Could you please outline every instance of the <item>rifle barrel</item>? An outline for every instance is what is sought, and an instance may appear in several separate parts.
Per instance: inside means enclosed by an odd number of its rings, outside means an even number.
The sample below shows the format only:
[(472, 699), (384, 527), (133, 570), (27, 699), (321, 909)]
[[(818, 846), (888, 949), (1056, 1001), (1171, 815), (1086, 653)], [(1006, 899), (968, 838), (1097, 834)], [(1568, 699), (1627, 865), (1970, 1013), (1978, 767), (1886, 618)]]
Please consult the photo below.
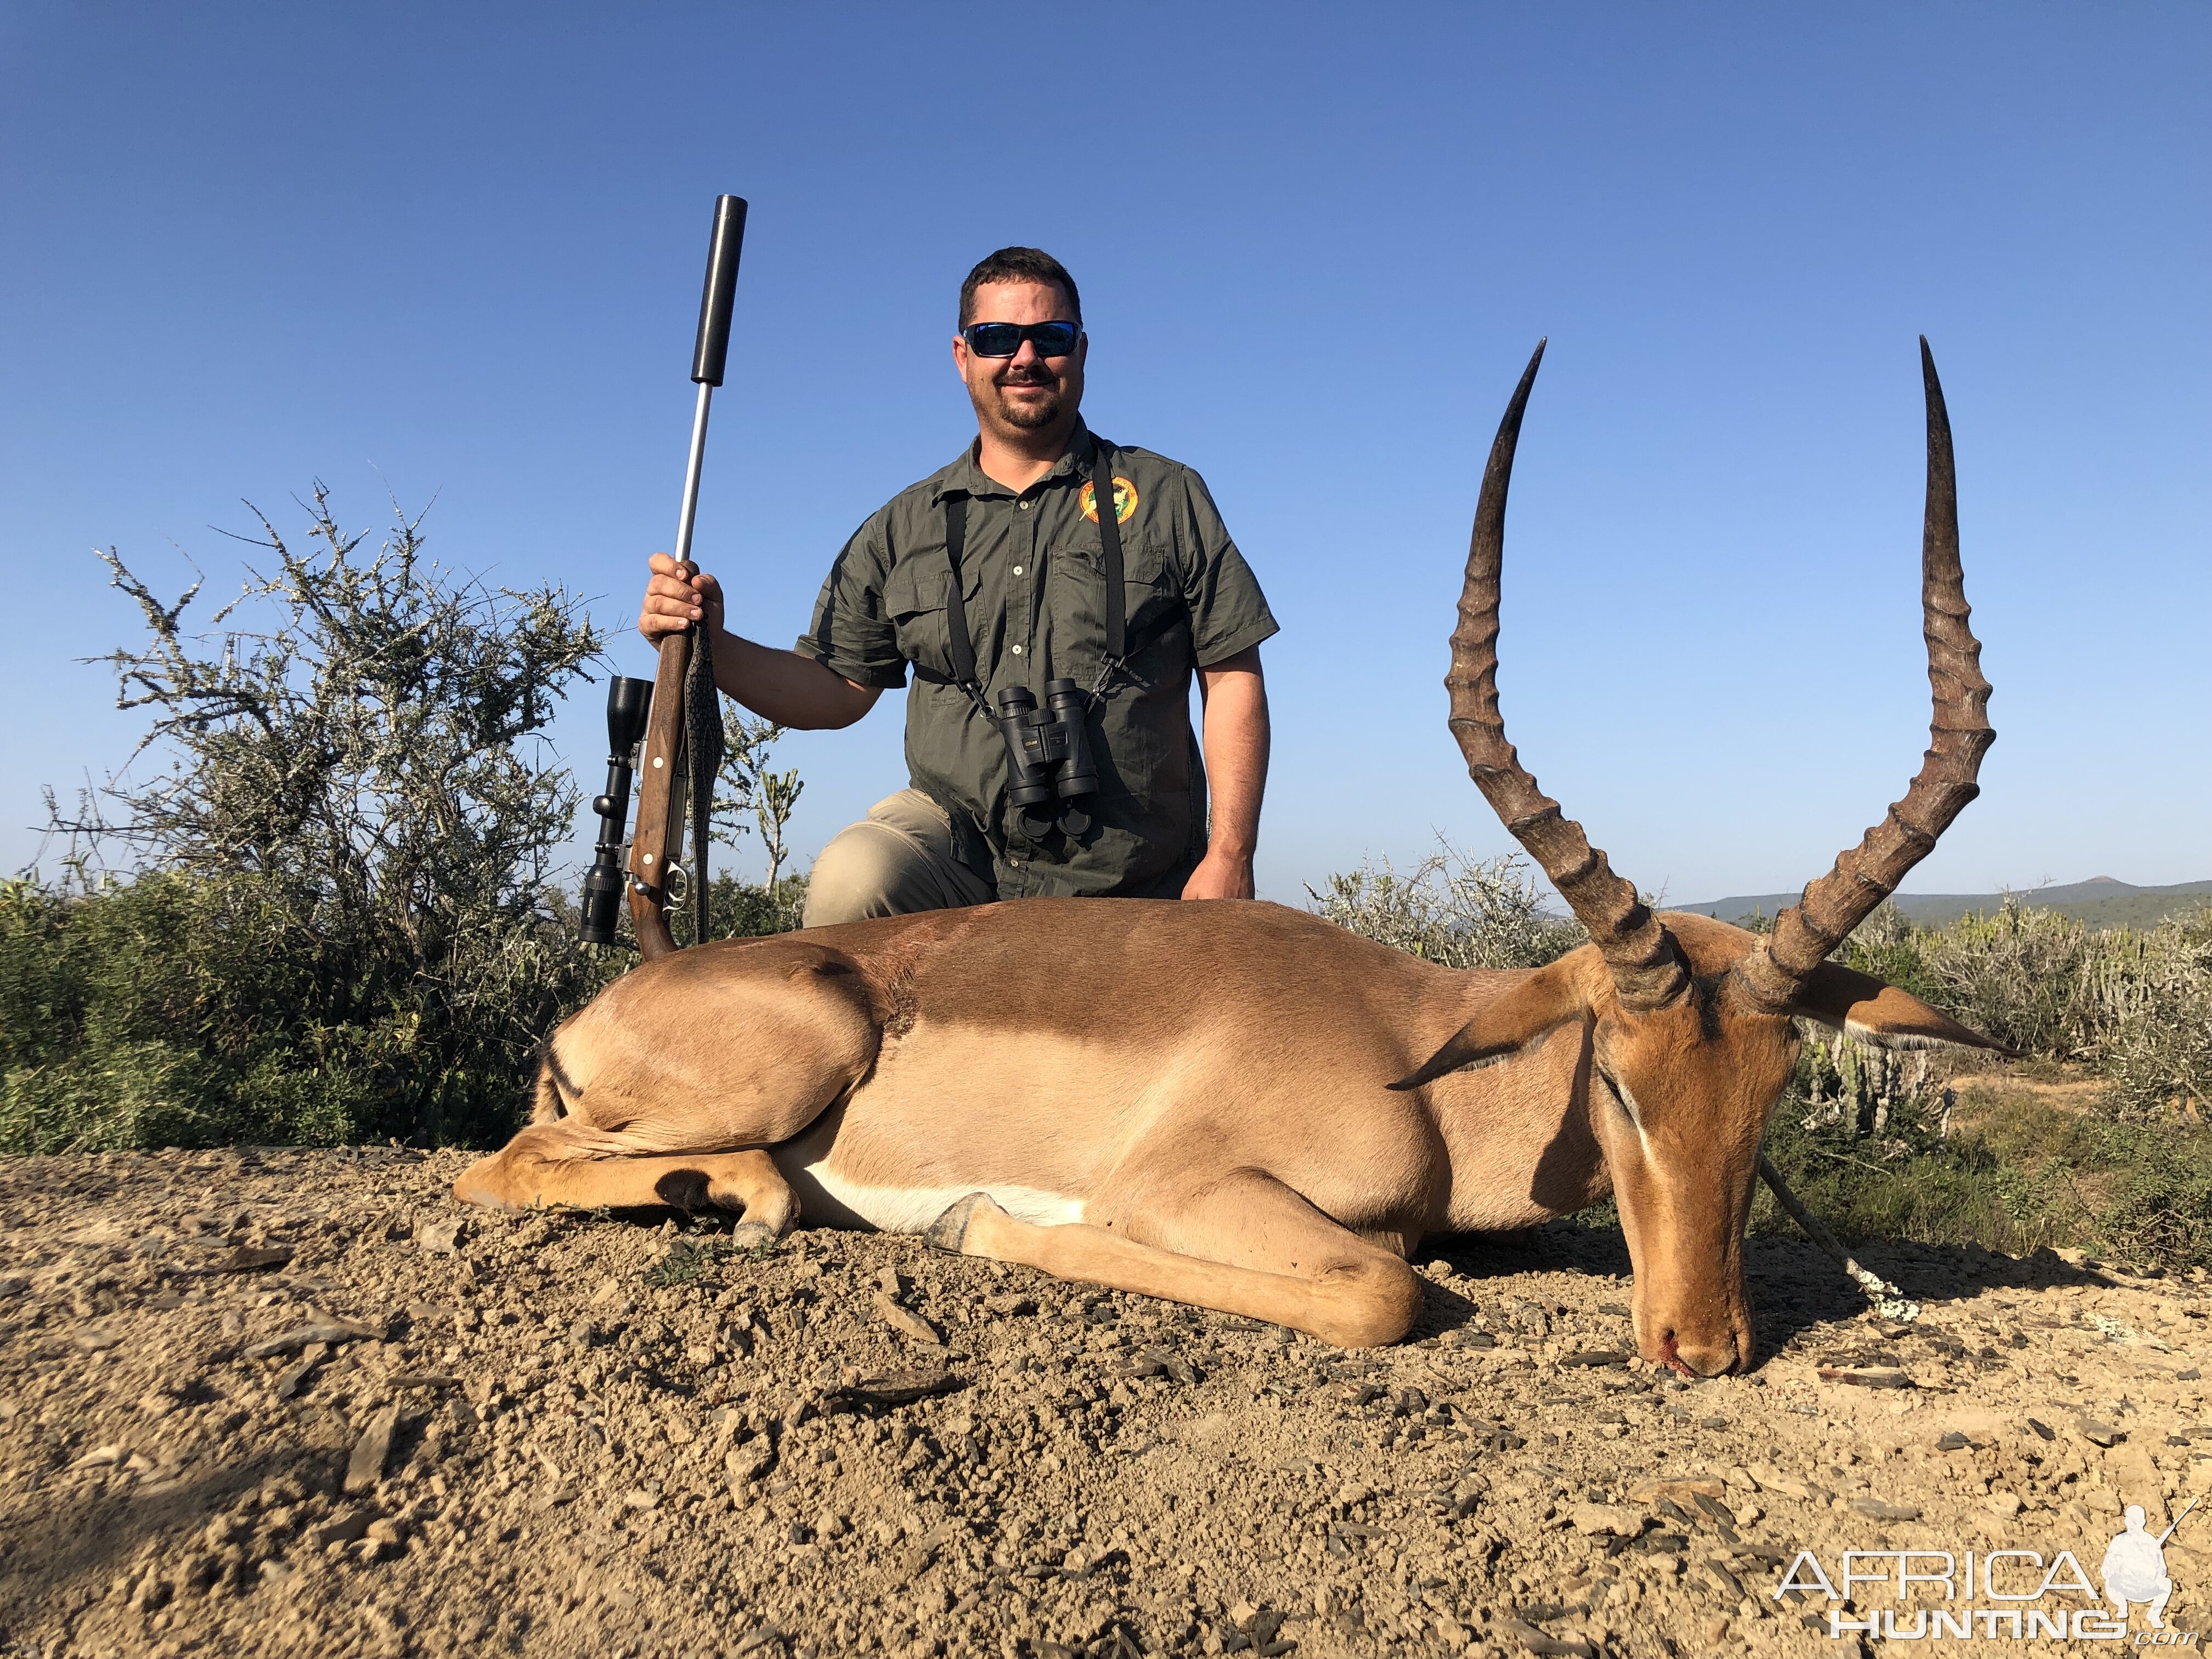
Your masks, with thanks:
[(690, 574), (691, 548), (714, 386), (704, 380), (699, 384), (674, 556)]
[(2191, 1499), (2165, 1531), (2159, 1535), (2158, 1542), (2161, 1547), (2186, 1516), (2202, 1500), (2201, 1496)]

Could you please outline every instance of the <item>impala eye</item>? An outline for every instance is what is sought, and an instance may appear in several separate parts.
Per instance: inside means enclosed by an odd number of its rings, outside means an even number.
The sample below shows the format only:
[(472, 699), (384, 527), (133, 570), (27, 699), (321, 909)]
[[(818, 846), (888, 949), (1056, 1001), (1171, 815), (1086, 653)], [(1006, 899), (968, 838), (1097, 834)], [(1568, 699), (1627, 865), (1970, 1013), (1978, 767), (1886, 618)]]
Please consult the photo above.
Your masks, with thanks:
[(1631, 1092), (1609, 1072), (1600, 1070), (1597, 1074), (1620, 1109), (1641, 1135), (1644, 1132), (1640, 1112)]

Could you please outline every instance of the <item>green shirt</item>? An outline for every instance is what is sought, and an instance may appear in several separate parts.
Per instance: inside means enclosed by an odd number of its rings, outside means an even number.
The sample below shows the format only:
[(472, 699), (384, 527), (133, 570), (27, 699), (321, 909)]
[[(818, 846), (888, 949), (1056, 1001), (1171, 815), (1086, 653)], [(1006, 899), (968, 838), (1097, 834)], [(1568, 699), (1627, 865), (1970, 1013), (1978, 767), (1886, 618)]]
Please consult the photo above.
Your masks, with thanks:
[[(974, 443), (951, 465), (901, 493), (863, 525), (836, 558), (799, 651), (856, 684), (887, 689), (905, 685), (909, 662), (917, 672), (908, 701), (906, 750), (912, 781), (949, 812), (961, 860), (996, 884), (1001, 898), (1054, 895), (1176, 896), (1206, 848), (1206, 781), (1188, 710), (1194, 668), (1220, 663), (1274, 634), (1279, 628), (1198, 474), (1172, 459), (1097, 440), (1079, 422), (1053, 471), (1018, 495), (989, 478), (977, 466)], [(969, 497), (961, 560), (964, 608), (984, 696), (1025, 684), (1043, 704), (1045, 682), (1064, 677), (1091, 688), (1105, 663), (1103, 557), (1097, 520), (1085, 514), (1095, 442), (1105, 447), (1117, 486), (1129, 663), (1092, 708), (1088, 735), (1103, 783), (1089, 808), (1093, 827), (1073, 845), (1054, 830), (1038, 844), (1024, 836), (1007, 802), (1008, 763), (1002, 736), (952, 679), (945, 597), (951, 580), (944, 503), (953, 494)]]

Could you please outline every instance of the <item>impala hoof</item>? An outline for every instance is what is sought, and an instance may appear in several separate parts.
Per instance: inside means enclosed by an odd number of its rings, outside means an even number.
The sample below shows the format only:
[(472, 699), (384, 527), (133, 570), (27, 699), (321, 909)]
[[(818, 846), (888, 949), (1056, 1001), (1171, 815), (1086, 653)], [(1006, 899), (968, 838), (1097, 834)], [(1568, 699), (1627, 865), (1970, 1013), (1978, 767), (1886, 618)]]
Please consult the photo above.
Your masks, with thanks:
[(924, 1242), (932, 1248), (952, 1254), (962, 1254), (966, 1233), (976, 1206), (988, 1200), (988, 1194), (976, 1191), (957, 1201), (932, 1223), (923, 1234)]
[(729, 1237), (733, 1247), (742, 1250), (757, 1251), (773, 1249), (780, 1236), (776, 1229), (758, 1222), (741, 1221), (731, 1227)]

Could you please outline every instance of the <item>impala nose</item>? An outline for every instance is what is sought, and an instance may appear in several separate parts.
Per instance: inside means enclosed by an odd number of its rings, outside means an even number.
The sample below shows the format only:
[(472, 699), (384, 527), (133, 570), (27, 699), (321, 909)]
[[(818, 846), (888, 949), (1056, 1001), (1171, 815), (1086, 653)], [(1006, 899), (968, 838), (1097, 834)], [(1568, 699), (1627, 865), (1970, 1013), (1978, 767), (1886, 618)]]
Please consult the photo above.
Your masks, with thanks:
[(1740, 1359), (1737, 1346), (1732, 1335), (1717, 1341), (1683, 1341), (1671, 1327), (1659, 1333), (1657, 1361), (1683, 1374), (1705, 1378), (1723, 1375), (1733, 1369)]

